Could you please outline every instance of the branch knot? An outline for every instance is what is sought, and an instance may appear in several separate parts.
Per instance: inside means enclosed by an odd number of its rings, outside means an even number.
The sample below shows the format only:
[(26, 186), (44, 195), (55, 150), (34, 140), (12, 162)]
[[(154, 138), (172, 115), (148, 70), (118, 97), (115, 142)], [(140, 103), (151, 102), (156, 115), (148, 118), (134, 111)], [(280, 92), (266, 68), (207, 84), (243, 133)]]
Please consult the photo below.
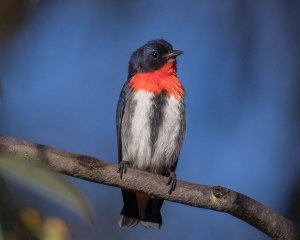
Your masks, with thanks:
[(219, 198), (226, 199), (227, 197), (227, 196), (230, 192), (230, 190), (224, 187), (220, 186), (215, 186), (213, 187), (212, 188), (212, 192), (215, 197), (221, 199)]

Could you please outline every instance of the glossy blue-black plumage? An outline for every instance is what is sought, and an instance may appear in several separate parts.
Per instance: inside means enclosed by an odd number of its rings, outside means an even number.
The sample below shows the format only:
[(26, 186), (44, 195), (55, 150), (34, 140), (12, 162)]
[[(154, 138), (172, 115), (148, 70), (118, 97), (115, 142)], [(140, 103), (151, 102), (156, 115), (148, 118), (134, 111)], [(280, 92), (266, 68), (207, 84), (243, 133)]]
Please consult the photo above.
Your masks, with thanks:
[(159, 40), (154, 40), (150, 41), (146, 44), (136, 50), (132, 55), (129, 63), (128, 74), (128, 79), (129, 79), (135, 74), (139, 72), (149, 72), (154, 71), (159, 69), (167, 62), (167, 58), (165, 58), (165, 55), (169, 53), (173, 50), (172, 45), (166, 41), (162, 39), (157, 39)]

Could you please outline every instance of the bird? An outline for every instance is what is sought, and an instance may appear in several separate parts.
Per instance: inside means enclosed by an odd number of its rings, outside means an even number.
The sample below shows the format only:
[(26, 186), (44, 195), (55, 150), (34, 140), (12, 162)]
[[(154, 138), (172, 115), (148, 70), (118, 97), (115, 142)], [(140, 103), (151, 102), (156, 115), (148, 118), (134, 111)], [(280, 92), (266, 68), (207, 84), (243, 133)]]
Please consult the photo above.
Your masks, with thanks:
[[(175, 172), (186, 129), (185, 104), (185, 91), (180, 81), (177, 76), (177, 62), (176, 58), (184, 52), (182, 51), (173, 49), (172, 45), (164, 39), (155, 39), (148, 42), (133, 52), (130, 59), (128, 69), (128, 76), (121, 91), (117, 106), (116, 117), (117, 142), (118, 146), (118, 170), (121, 180), (124, 173), (125, 175), (128, 168), (137, 169), (168, 177), (167, 185), (169, 194), (175, 189), (177, 180)], [(161, 208), (164, 200), (156, 198), (145, 193), (131, 191), (122, 189), (123, 205), (118, 223), (120, 227), (126, 228), (130, 228), (140, 224), (145, 227), (159, 230), (162, 224)]]

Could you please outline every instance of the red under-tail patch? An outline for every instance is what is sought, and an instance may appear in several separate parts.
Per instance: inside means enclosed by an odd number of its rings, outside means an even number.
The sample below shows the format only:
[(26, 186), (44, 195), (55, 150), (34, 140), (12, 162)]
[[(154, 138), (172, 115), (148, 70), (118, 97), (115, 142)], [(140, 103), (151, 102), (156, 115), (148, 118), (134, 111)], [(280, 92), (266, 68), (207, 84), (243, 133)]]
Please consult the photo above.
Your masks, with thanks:
[(130, 81), (131, 88), (135, 91), (142, 90), (153, 93), (156, 95), (160, 95), (164, 90), (169, 96), (173, 96), (177, 99), (180, 99), (184, 97), (184, 90), (176, 74), (177, 69), (175, 62), (167, 62), (162, 68), (153, 72), (145, 73), (138, 73), (134, 75)]
[(136, 192), (136, 197), (138, 205), (139, 212), (139, 216), (142, 220), (145, 219), (146, 215), (145, 216), (145, 211), (148, 204), (148, 202), (150, 198), (151, 197), (147, 194), (140, 192)]

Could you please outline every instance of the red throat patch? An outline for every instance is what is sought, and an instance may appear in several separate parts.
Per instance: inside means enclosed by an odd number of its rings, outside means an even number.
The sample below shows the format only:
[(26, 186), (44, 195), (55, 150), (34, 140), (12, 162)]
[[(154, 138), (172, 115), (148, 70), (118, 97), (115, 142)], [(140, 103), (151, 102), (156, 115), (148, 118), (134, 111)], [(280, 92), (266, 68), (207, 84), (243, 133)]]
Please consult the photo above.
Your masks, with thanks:
[(182, 86), (176, 74), (177, 70), (175, 62), (169, 61), (160, 69), (153, 72), (145, 73), (138, 73), (134, 75), (130, 81), (131, 88), (135, 91), (142, 90), (153, 93), (156, 95), (160, 95), (164, 90), (168, 96), (172, 96), (178, 99), (182, 99), (184, 96), (184, 91)]

